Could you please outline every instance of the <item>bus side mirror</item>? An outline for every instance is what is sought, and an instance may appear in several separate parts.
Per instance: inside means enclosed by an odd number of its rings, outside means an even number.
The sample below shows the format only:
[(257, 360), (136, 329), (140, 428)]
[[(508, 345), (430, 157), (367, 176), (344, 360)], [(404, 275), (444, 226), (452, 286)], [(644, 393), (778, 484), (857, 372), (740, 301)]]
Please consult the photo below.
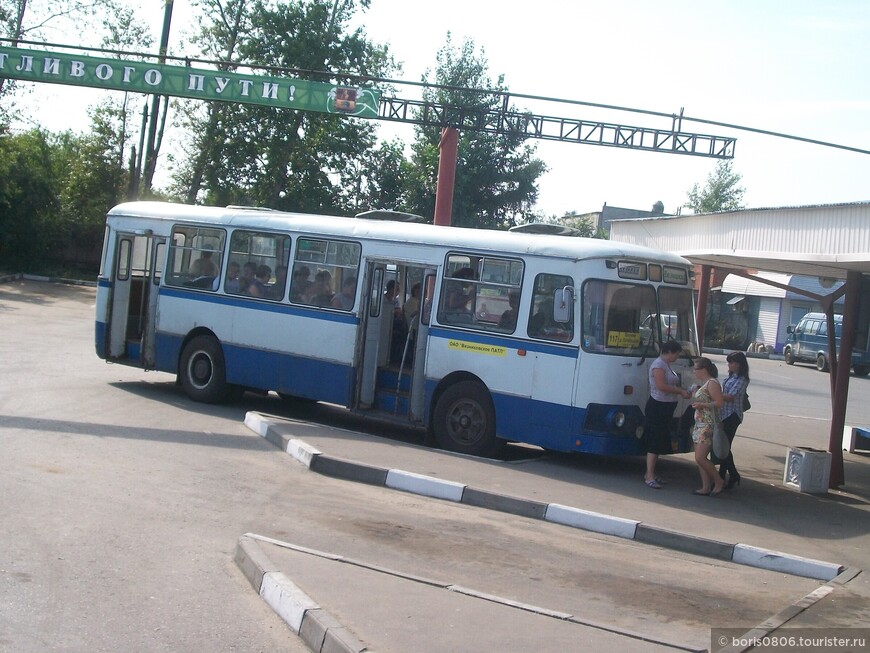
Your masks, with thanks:
[(571, 321), (572, 310), (574, 299), (574, 289), (570, 286), (565, 286), (555, 291), (554, 296), (553, 318), (555, 323), (566, 323)]
[(788, 325), (787, 328), (787, 333), (789, 334), (793, 334), (795, 330), (794, 326), (792, 325)]

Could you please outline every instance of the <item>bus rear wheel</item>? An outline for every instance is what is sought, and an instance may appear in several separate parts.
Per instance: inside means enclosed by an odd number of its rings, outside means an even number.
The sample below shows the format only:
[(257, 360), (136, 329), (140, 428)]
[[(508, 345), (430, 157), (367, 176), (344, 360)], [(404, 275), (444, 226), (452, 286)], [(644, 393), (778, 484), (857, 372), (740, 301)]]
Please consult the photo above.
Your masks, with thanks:
[(224, 357), (220, 345), (215, 338), (208, 336), (197, 336), (186, 345), (182, 353), (180, 375), (182, 387), (187, 395), (193, 400), (206, 403), (218, 403), (226, 400), (232, 387), (226, 382), (226, 371)]
[(470, 455), (493, 456), (503, 447), (504, 442), (495, 436), (495, 413), (491, 398), (487, 390), (479, 383), (472, 381), (463, 381), (448, 387), (438, 399), (433, 416), (433, 429), (436, 440), (443, 449)]

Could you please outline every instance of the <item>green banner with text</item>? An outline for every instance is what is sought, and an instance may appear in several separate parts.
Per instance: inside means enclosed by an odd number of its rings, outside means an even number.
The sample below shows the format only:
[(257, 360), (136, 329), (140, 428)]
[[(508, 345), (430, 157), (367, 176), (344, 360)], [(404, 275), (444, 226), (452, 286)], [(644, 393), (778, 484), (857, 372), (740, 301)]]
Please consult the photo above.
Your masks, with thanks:
[(202, 100), (241, 103), (369, 118), (378, 118), (380, 90), (270, 76), (235, 73), (181, 66), (85, 56), (29, 49), (0, 46), (0, 77), (36, 82), (51, 83), (198, 99)]

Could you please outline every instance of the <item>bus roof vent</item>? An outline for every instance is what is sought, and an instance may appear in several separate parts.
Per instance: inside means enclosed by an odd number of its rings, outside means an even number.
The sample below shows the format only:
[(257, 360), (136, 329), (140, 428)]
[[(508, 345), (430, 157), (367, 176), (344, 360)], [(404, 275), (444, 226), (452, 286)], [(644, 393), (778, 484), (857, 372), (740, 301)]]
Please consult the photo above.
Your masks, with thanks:
[(273, 212), (276, 210), (271, 208), (265, 207), (250, 206), (242, 205), (227, 205), (226, 208), (232, 210), (247, 210), (256, 211)]
[(508, 230), (511, 232), (531, 234), (543, 234), (580, 237), (582, 233), (578, 230), (564, 225), (545, 223), (526, 223), (528, 224), (519, 225), (512, 227)]
[(421, 223), (425, 221), (425, 217), (415, 214), (391, 210), (372, 210), (356, 214), (355, 218), (382, 220), (405, 222), (417, 222)]

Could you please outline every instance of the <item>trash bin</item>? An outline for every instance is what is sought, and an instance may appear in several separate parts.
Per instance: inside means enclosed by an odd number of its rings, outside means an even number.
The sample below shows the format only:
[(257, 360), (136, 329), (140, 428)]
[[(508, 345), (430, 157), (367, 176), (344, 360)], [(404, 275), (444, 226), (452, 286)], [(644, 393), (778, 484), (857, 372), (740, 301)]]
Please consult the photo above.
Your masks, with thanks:
[(801, 492), (817, 494), (827, 493), (829, 484), (831, 461), (831, 454), (826, 451), (802, 447), (788, 447), (783, 479), (783, 484)]

